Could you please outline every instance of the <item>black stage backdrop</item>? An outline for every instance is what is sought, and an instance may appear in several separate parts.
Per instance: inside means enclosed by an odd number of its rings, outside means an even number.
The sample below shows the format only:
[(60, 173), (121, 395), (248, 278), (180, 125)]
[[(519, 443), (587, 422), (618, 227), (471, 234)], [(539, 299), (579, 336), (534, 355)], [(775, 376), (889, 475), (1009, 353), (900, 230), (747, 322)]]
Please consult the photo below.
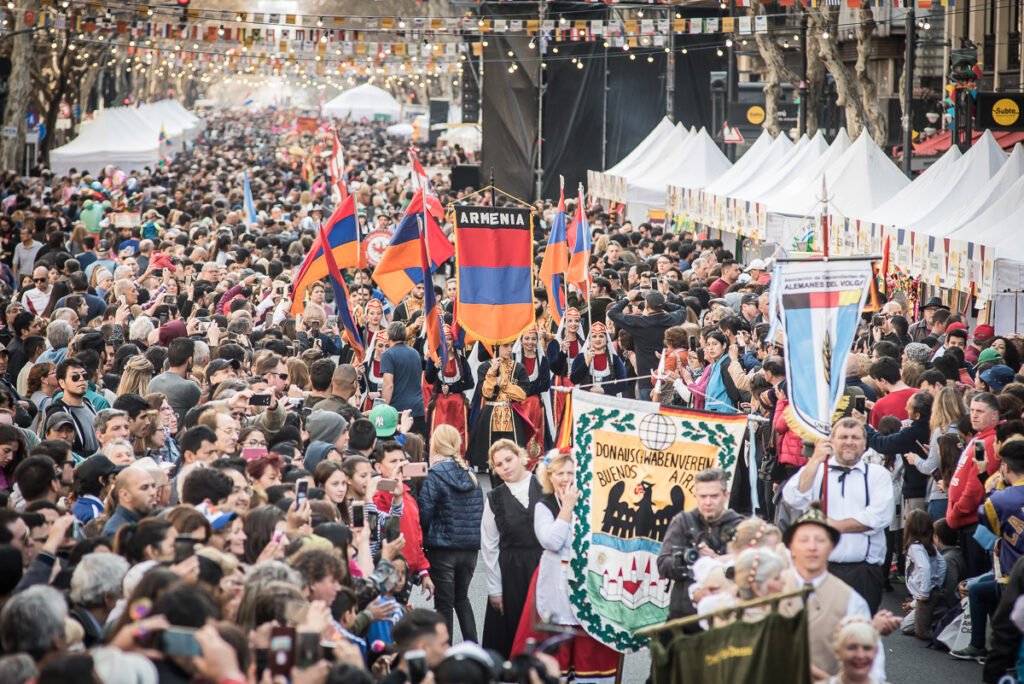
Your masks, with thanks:
[[(539, 50), (528, 48), (529, 37), (490, 33), (486, 36), (487, 46), (483, 48), (484, 62), (482, 116), (481, 181), (486, 184), (493, 169), (495, 184), (504, 191), (529, 201), (534, 195), (533, 170), (536, 164), (538, 129), (538, 107), (540, 63)], [(523, 18), (523, 7), (517, 3), (501, 4), (489, 1), (481, 11), (487, 17)], [(518, 68), (511, 74), (508, 67), (517, 63)], [(510, 50), (514, 56), (508, 57)]]

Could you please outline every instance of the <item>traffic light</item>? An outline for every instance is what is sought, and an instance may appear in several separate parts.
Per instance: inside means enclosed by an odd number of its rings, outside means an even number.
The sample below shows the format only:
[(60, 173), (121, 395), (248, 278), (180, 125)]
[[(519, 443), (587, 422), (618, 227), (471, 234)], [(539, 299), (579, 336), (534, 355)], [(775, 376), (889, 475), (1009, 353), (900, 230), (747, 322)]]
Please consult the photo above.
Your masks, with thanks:
[(950, 78), (952, 81), (962, 83), (976, 80), (979, 76), (977, 67), (978, 63), (977, 48), (973, 46), (952, 49), (950, 53)]
[(177, 5), (181, 8), (182, 12), (180, 22), (181, 26), (187, 25), (188, 19), (188, 8), (191, 0), (177, 0)]

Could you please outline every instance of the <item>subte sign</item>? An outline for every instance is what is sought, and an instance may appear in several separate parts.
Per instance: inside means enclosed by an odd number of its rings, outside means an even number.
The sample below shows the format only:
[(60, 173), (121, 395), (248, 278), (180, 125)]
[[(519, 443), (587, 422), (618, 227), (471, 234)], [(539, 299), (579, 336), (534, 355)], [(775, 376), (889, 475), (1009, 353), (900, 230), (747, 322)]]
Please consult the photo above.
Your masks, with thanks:
[(977, 95), (975, 129), (990, 129), (998, 131), (1024, 131), (1024, 94), (979, 92)]

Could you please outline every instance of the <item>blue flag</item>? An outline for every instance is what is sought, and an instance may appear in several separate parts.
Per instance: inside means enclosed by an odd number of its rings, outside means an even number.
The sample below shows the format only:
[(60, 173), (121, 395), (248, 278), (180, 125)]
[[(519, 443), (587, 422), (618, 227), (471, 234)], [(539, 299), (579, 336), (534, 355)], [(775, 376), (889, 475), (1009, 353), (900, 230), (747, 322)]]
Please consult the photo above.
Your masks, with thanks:
[(244, 171), (244, 202), (245, 208), (249, 216), (249, 223), (254, 224), (258, 223), (258, 217), (253, 198), (247, 171)]

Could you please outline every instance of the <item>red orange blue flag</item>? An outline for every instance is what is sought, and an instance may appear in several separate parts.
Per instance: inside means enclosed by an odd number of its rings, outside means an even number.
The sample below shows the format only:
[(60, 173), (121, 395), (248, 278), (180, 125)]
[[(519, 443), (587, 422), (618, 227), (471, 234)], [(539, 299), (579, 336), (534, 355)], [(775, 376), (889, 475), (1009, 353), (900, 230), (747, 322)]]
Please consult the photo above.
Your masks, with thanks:
[[(325, 250), (323, 254), (328, 270), (328, 275), (334, 294), (338, 317), (338, 321), (343, 327), (342, 336), (352, 348), (357, 362), (361, 362), (365, 356), (365, 349), (358, 326), (356, 323), (349, 304), (348, 290), (331, 250)], [(319, 230), (321, 243), (329, 243), (329, 237), (322, 224)]]
[(441, 229), (444, 211), (437, 197), (427, 194), (424, 201), (423, 191), (417, 190), (392, 236), (388, 246), (373, 273), (373, 279), (378, 285), (382, 293), (394, 304), (401, 302), (417, 284), (430, 282), (424, 280), (421, 265), (419, 240), (420, 236), (419, 221), (424, 219), (424, 205), (426, 209), (425, 215), (431, 273), (454, 255), (454, 248)]
[(564, 275), (568, 271), (569, 263), (568, 247), (566, 234), (564, 188), (562, 188), (557, 209), (540, 269), (540, 277), (547, 292), (550, 311), (555, 322), (560, 325), (566, 305), (564, 282)]
[(303, 296), (307, 287), (325, 277), (329, 273), (323, 247), (325, 242), (329, 245), (335, 262), (340, 268), (357, 267), (365, 267), (365, 252), (358, 251), (358, 229), (354, 206), (354, 198), (351, 194), (328, 220), (324, 229), (317, 237), (301, 266), (292, 287), (292, 315), (304, 311)]
[(586, 285), (589, 279), (589, 264), (592, 248), (590, 231), (584, 208), (584, 198), (582, 184), (579, 185), (578, 198), (573, 219), (567, 231), (567, 235), (570, 254), (569, 259), (569, 264), (566, 277), (569, 282), (576, 285), (582, 290), (585, 296), (589, 295), (589, 289)]

